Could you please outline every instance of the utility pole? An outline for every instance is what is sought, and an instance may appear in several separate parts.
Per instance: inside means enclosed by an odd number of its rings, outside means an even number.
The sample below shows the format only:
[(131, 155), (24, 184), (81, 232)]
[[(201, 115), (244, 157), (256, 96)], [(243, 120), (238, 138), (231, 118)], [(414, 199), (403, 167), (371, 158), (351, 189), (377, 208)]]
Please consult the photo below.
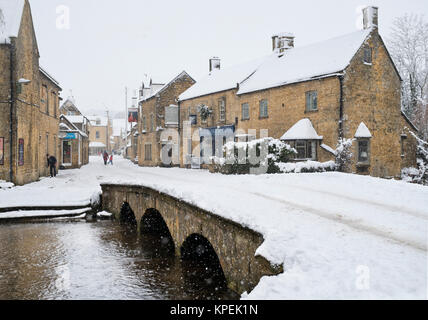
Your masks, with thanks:
[(108, 152), (111, 152), (110, 148), (110, 144), (109, 127), (109, 113), (108, 109), (106, 110), (107, 118), (106, 135), (106, 144)]
[(127, 157), (128, 151), (127, 147), (128, 145), (128, 134), (127, 130), (128, 126), (128, 113), (127, 98), (127, 94), (128, 90), (126, 86), (125, 88), (125, 157)]

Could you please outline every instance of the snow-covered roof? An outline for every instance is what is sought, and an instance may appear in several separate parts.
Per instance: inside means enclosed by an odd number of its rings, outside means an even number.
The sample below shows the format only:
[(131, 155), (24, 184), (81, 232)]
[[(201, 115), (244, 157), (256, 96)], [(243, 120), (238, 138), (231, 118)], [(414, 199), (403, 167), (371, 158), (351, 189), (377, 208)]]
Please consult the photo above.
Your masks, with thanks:
[(355, 138), (372, 138), (371, 132), (370, 132), (368, 128), (365, 124), (364, 122), (361, 122), (355, 134)]
[[(87, 117), (90, 121), (92, 126), (99, 126), (103, 127), (107, 126), (108, 122), (108, 118), (106, 117), (99, 116), (93, 115), (95, 116), (87, 116)], [(98, 124), (96, 123), (99, 122)]]
[(256, 60), (220, 70), (214, 70), (205, 78), (199, 81), (179, 96), (179, 100), (186, 100), (222, 91), (228, 90), (239, 87), (237, 94), (242, 94), (275, 87), (291, 83), (299, 82), (330, 75), (338, 73), (346, 69), (354, 55), (369, 36), (371, 29), (365, 29), (321, 42), (301, 47), (292, 48), (287, 50), (282, 54), (274, 53)]
[(100, 142), (90, 142), (89, 147), (92, 148), (105, 148), (106, 146), (106, 145)]
[(61, 130), (66, 130), (64, 131), (72, 130), (71, 128), (64, 123), (60, 123), (60, 125), (59, 125)]
[(315, 78), (338, 73), (346, 69), (352, 59), (370, 34), (371, 29), (365, 29), (321, 42), (301, 47), (298, 47), (286, 50), (283, 55), (273, 54), (268, 57), (255, 71), (249, 78), (241, 82), (238, 94), (242, 94), (292, 83), (308, 80)]
[(25, 0), (0, 0), (0, 7), (3, 19), (3, 23), (0, 22), (0, 43), (10, 43), (10, 37), (18, 37), (20, 27)]
[(70, 122), (75, 123), (84, 123), (84, 116), (68, 115), (64, 115)]
[(181, 78), (181, 77), (186, 75), (191, 78), (191, 76), (185, 71), (182, 72), (167, 83), (163, 85), (158, 86), (160, 85), (152, 84), (153, 85), (149, 88), (152, 88), (152, 92), (150, 94), (143, 96), (143, 98), (139, 101), (144, 101), (149, 99), (160, 93), (167, 88), (176, 81), (176, 80)]
[(281, 140), (322, 140), (323, 138), (324, 137), (318, 135), (311, 122), (309, 119), (306, 118), (299, 121), (288, 130), (281, 138)]
[(237, 88), (237, 84), (244, 80), (253, 73), (256, 69), (267, 57), (264, 57), (241, 64), (220, 70), (216, 69), (212, 71), (204, 78), (198, 81), (191, 87), (185, 91), (179, 96), (179, 100), (186, 100), (202, 96), (209, 94)]
[(46, 77), (50, 80), (56, 85), (59, 87), (59, 82), (48, 73), (45, 69), (40, 66), (39, 67), (39, 71)]

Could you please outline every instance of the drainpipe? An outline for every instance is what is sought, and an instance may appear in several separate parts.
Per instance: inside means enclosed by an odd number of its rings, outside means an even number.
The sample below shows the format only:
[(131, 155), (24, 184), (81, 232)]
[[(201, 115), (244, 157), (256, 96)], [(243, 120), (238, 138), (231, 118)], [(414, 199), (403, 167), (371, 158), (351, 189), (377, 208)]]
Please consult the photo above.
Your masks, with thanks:
[(10, 97), (10, 131), (9, 135), (10, 135), (9, 139), (10, 153), (9, 158), (10, 178), (10, 182), (14, 183), (13, 182), (13, 113), (15, 98), (15, 90), (14, 79), (13, 75), (14, 71), (13, 65), (14, 47), (13, 41), (11, 38), (10, 51), (10, 88), (11, 92)]
[(340, 92), (339, 111), (339, 139), (342, 139), (344, 135), (343, 132), (344, 111), (343, 100), (343, 75), (341, 75), (337, 78), (339, 78), (340, 88)]

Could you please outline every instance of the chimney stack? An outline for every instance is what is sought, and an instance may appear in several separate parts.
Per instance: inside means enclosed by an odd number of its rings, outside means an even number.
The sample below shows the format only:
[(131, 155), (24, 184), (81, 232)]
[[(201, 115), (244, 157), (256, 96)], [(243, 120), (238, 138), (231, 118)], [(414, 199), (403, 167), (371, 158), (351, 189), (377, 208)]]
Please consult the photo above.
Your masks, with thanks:
[(378, 7), (370, 6), (363, 9), (363, 21), (364, 29), (377, 28), (378, 28)]
[(272, 36), (273, 51), (279, 54), (283, 53), (284, 51), (289, 49), (294, 48), (294, 42), (295, 36), (291, 33), (283, 33)]
[(221, 62), (220, 58), (217, 57), (213, 57), (209, 59), (209, 72), (211, 72), (216, 69), (216, 70), (220, 70), (221, 66)]

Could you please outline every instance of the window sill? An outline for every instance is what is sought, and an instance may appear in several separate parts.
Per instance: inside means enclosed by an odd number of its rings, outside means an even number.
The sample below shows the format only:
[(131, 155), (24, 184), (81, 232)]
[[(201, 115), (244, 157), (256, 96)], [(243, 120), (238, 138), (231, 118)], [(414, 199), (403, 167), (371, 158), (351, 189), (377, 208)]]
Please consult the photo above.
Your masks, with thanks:
[(242, 122), (243, 121), (249, 121), (251, 119), (247, 118), (249, 119), (243, 119), (239, 120)]
[(317, 109), (313, 110), (305, 110), (305, 114), (308, 113), (312, 113), (320, 111)]
[(263, 116), (265, 117), (259, 116), (259, 120), (267, 119), (270, 117), (268, 116)]
[(359, 167), (368, 167), (370, 166), (370, 162), (357, 162), (356, 166)]

